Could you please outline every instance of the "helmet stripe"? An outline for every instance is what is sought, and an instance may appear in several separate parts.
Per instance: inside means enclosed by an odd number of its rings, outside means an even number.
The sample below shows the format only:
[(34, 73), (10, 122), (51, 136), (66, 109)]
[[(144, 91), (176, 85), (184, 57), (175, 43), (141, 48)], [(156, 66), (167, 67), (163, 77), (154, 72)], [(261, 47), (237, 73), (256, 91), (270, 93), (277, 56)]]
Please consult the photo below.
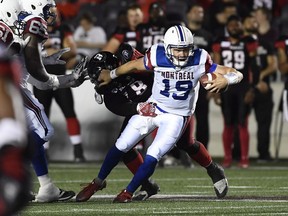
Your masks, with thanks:
[(177, 27), (180, 37), (181, 41), (185, 41), (184, 40), (183, 32), (180, 25), (175, 26)]

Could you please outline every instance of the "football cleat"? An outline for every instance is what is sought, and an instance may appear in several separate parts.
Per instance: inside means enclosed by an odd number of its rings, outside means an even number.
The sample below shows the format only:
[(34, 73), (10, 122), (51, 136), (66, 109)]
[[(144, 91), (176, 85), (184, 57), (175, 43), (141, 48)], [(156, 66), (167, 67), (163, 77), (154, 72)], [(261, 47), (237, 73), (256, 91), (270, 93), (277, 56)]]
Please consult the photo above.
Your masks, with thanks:
[(69, 200), (75, 196), (75, 192), (73, 191), (66, 191), (57, 187), (52, 183), (50, 183), (46, 185), (39, 188), (38, 194), (36, 195), (35, 200), (37, 202), (50, 202), (65, 201)]
[(114, 197), (113, 203), (127, 203), (132, 201), (132, 198), (133, 194), (129, 192), (125, 189), (121, 191), (116, 197), (115, 199)]
[(160, 191), (160, 187), (156, 183), (149, 179), (147, 183), (142, 185), (141, 189), (134, 194), (132, 198), (133, 201), (143, 201), (156, 194)]
[(210, 176), (214, 185), (214, 188), (217, 198), (221, 198), (225, 197), (228, 191), (228, 182), (226, 178), (224, 173), (224, 169), (219, 165), (214, 162), (212, 162), (211, 167), (208, 169), (207, 170), (208, 175)]
[(76, 197), (76, 202), (84, 202), (90, 199), (91, 196), (96, 192), (103, 189), (104, 188), (106, 188), (106, 180), (102, 181), (101, 183), (95, 179), (92, 179), (94, 180), (90, 183), (79, 192)]

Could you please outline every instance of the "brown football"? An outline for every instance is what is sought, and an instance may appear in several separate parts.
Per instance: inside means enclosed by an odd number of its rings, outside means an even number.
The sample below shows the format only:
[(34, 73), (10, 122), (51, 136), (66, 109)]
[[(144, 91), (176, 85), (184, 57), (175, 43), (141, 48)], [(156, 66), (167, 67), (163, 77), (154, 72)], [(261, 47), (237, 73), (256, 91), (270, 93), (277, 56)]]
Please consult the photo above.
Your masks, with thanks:
[(211, 84), (203, 83), (207, 81), (211, 81), (215, 79), (216, 79), (217, 76), (213, 73), (208, 73), (203, 75), (202, 75), (199, 80), (201, 84), (205, 89), (209, 88)]

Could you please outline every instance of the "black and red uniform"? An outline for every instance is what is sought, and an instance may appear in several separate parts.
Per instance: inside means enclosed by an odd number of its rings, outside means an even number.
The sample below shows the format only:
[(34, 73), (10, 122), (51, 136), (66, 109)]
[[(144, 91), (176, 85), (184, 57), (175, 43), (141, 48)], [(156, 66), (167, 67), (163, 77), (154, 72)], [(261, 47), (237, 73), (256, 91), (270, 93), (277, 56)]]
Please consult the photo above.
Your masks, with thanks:
[(248, 163), (249, 140), (248, 125), (248, 117), (251, 110), (251, 103), (246, 103), (244, 99), (247, 93), (252, 87), (251, 81), (252, 79), (251, 73), (255, 73), (257, 69), (256, 62), (256, 55), (258, 44), (257, 40), (250, 36), (246, 36), (239, 39), (237, 43), (231, 43), (228, 37), (221, 38), (212, 45), (213, 52), (220, 54), (221, 58), (220, 64), (234, 68), (243, 74), (243, 80), (237, 85), (229, 86), (229, 90), (221, 94), (221, 108), (224, 119), (223, 144), (224, 146), (225, 157), (223, 165), (227, 162), (227, 166), (230, 166), (232, 159), (232, 145), (235, 125), (238, 128), (241, 151), (241, 163)]

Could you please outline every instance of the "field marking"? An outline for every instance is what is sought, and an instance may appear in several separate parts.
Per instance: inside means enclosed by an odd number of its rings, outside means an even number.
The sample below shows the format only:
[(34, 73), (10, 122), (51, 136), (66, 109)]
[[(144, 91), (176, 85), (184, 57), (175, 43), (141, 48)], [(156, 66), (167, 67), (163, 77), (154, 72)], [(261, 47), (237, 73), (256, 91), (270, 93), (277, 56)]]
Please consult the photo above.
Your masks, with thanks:
[[(169, 210), (166, 209), (168, 208), (163, 208), (163, 210), (159, 210), (159, 208), (154, 207), (150, 207), (149, 210), (152, 210), (153, 214), (176, 214), (199, 213), (203, 213), (208, 211), (206, 210), (221, 209), (236, 209), (251, 208), (251, 206), (246, 205), (244, 206), (217, 206), (213, 207), (205, 206), (190, 206), (185, 209), (182, 208), (184, 207), (179, 208), (175, 207), (176, 208), (169, 208)], [(94, 208), (90, 208), (84, 207), (86, 208), (77, 208), (65, 209), (60, 211), (54, 210), (29, 210), (26, 212), (33, 213), (64, 213), (91, 212), (102, 212), (105, 210), (101, 209)], [(108, 212), (123, 212), (123, 213), (127, 212), (129, 213), (137, 211), (137, 212), (141, 211), (145, 211), (147, 208), (145, 205), (144, 207), (130, 208), (113, 209), (109, 208)], [(286, 208), (286, 206), (280, 205), (274, 205), (272, 206), (252, 206), (252, 208), (256, 209), (260, 209), (281, 208)], [(287, 215), (287, 211), (282, 213), (273, 213), (273, 215), (284, 215), (284, 213)], [(258, 214), (254, 213), (247, 213), (247, 215), (259, 215), (259, 212)], [(116, 204), (110, 203), (114, 206)]]

